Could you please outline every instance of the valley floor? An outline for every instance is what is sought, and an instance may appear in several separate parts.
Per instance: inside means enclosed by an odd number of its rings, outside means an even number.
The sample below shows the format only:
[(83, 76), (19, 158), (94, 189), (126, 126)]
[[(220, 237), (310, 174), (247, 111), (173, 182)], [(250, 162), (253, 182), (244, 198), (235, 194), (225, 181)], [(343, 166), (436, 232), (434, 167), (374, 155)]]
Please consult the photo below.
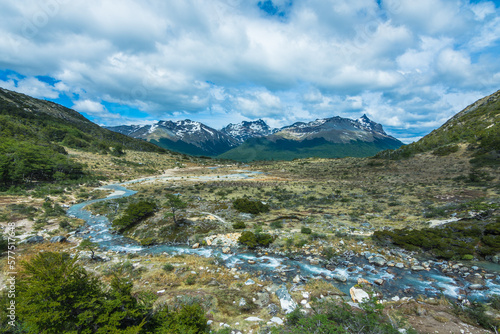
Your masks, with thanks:
[[(487, 272), (479, 267), (480, 254), (470, 254), (473, 258), (455, 257), (443, 262), (422, 260), (418, 251), (406, 251), (374, 241), (371, 237), (376, 231), (391, 231), (402, 228), (419, 230), (434, 226), (446, 226), (451, 220), (476, 221), (480, 224), (498, 221), (499, 201), (499, 177), (495, 169), (470, 165), (466, 150), (462, 149), (443, 158), (428, 154), (401, 161), (366, 159), (308, 159), (285, 162), (267, 162), (245, 165), (228, 163), (209, 166), (210, 161), (161, 161), (146, 154), (108, 160), (87, 154), (88, 169), (105, 170), (108, 181), (85, 184), (78, 187), (54, 188), (38, 194), (34, 191), (21, 195), (0, 194), (0, 220), (3, 227), (14, 221), (18, 239), (26, 240), (36, 235), (45, 237), (43, 243), (17, 243), (17, 265), (42, 251), (79, 253), (81, 265), (108, 283), (112, 273), (117, 272), (133, 281), (135, 293), (149, 291), (155, 295), (157, 304), (166, 303), (170, 305), (195, 301), (203, 305), (215, 331), (227, 327), (246, 333), (256, 333), (264, 328), (278, 326), (286, 319), (282, 295), (276, 291), (284, 284), (292, 300), (309, 312), (322, 300), (351, 299), (340, 290), (353, 286), (376, 293), (385, 301), (385, 313), (396, 323), (405, 323), (420, 333), (488, 333), (471, 318), (453, 307), (458, 296), (464, 301), (473, 290), (457, 285), (455, 299), (451, 302), (440, 296), (432, 298), (414, 291), (405, 295), (404, 288), (389, 294), (383, 287), (387, 282), (373, 282), (370, 271), (389, 271), (397, 276), (417, 265), (422, 272), (438, 271), (461, 280), (468, 286), (476, 283), (480, 289), (491, 289), (491, 283), (500, 280), (490, 256), (491, 267)], [(90, 252), (78, 248), (79, 241), (96, 232), (81, 220), (66, 216), (64, 211), (74, 203), (106, 197), (110, 192), (96, 189), (103, 185), (152, 175), (156, 177), (125, 185), (138, 193), (133, 196), (94, 203), (88, 207), (96, 217), (106, 217), (111, 221), (122, 216), (128, 205), (140, 201), (153, 201), (158, 207), (155, 213), (126, 231), (124, 235), (136, 241), (139, 248), (155, 247), (159, 244), (188, 245), (185, 252), (146, 254), (139, 252), (125, 253), (111, 249), (97, 252), (101, 259), (98, 263), (90, 259)], [(247, 251), (234, 240), (245, 231), (270, 234), (274, 240), (268, 247), (251, 251), (257, 255), (244, 263), (228, 266), (223, 257)], [(293, 267), (283, 267), (272, 275), (258, 269), (267, 256), (299, 260), (325, 269), (329, 273), (312, 275), (303, 279)], [(359, 258), (372, 267), (358, 282), (332, 276), (339, 267), (352, 267), (341, 262)], [(269, 207), (269, 212), (254, 214), (237, 211), (232, 204), (240, 197), (260, 201)], [(167, 200), (168, 194), (176, 194), (187, 206), (175, 212), (176, 224)], [(190, 255), (198, 249), (215, 249), (222, 255), (206, 257)], [(2, 288), (6, 288), (7, 257), (2, 257), (3, 268), (0, 280)], [(54, 243), (47, 241), (56, 236), (64, 236), (68, 242)], [(488, 307), (489, 316), (500, 318), (498, 310)], [(258, 172), (246, 177), (241, 177), (242, 171)]]

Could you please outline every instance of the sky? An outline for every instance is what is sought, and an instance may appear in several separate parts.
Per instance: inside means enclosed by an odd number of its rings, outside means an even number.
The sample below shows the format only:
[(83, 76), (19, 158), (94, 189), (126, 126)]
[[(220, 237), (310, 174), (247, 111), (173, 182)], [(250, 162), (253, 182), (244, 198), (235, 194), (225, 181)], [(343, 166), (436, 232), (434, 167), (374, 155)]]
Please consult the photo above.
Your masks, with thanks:
[(463, 0), (137, 0), (25, 0), (0, 2), (0, 87), (59, 103), (76, 110), (99, 125), (149, 124), (159, 120), (192, 119), (218, 129), (230, 123), (263, 119), (272, 127), (280, 127), (297, 122), (337, 116), (355, 119), (365, 114), (371, 119), (383, 125), (386, 132), (407, 143), (417, 140), (439, 126), (469, 104), (500, 89), (500, 1)]

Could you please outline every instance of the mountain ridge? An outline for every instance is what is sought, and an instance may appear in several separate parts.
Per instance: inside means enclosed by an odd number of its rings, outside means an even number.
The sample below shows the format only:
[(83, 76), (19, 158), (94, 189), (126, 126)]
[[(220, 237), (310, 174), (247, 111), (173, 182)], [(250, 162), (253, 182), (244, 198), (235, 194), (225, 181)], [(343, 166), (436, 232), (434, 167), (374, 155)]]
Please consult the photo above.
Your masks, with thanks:
[[(135, 125), (108, 127), (108, 129), (151, 142), (168, 149), (191, 155), (204, 155), (245, 161), (249, 160), (243, 157), (246, 153), (238, 152), (234, 154), (229, 153), (243, 145), (244, 150), (253, 150), (252, 154), (247, 155), (258, 159), (263, 158), (252, 145), (277, 152), (282, 148), (286, 151), (301, 151), (295, 154), (292, 152), (276, 155), (285, 158), (307, 157), (314, 153), (326, 157), (361, 156), (373, 155), (383, 149), (396, 148), (404, 144), (398, 140), (386, 134), (382, 125), (371, 120), (365, 115), (355, 120), (336, 116), (308, 122), (298, 122), (278, 129), (269, 127), (262, 119), (255, 121), (244, 121), (235, 124), (231, 123), (219, 130), (211, 128), (199, 122), (189, 120), (175, 121), (159, 121), (152, 125), (139, 126)], [(316, 151), (308, 153), (306, 147), (312, 150), (314, 146)], [(265, 145), (263, 140), (253, 140), (258, 138), (268, 141)], [(359, 143), (373, 143), (369, 145), (363, 145)], [(312, 143), (320, 145), (315, 147)], [(264, 152), (264, 156), (270, 155)], [(302, 141), (307, 143), (298, 143)]]

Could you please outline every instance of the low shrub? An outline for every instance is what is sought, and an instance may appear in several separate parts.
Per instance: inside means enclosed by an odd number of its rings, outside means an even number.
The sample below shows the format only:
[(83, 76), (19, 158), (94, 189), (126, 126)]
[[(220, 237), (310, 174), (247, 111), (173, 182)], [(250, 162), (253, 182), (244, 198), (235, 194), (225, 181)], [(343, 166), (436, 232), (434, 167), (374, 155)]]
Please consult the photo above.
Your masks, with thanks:
[(311, 234), (312, 232), (312, 230), (310, 228), (306, 227), (301, 227), (301, 233), (306, 234)]
[(250, 248), (260, 247), (264, 247), (267, 246), (273, 242), (274, 240), (273, 236), (269, 234), (265, 233), (254, 233), (250, 231), (244, 231), (238, 240), (238, 242), (245, 245)]
[(244, 229), (246, 228), (246, 224), (242, 221), (237, 221), (239, 222), (235, 222), (232, 226), (233, 226), (233, 229)]
[(256, 200), (251, 200), (247, 198), (240, 198), (233, 201), (233, 206), (236, 210), (240, 212), (254, 214), (258, 214), (268, 212), (270, 210), (268, 205), (264, 204), (260, 201)]
[(274, 229), (279, 229), (283, 228), (283, 223), (280, 221), (274, 221), (270, 223), (270, 227)]

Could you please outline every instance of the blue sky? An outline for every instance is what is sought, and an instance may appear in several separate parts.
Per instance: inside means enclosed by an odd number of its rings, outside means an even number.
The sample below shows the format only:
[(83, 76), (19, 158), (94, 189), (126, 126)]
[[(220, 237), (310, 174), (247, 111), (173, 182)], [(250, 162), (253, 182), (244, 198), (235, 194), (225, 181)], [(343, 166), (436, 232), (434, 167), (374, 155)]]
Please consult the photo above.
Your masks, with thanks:
[(162, 120), (193, 119), (216, 128), (232, 123), (262, 118), (272, 126), (279, 127), (296, 122), (336, 116), (357, 118), (364, 114), (383, 125), (387, 132), (408, 143), (432, 131), (469, 104), (500, 89), (500, 3), (495, 1), (433, 0), (179, 0), (88, 0), (24, 0), (0, 2), (0, 87), (57, 102), (74, 109), (100, 125), (141, 124)]

